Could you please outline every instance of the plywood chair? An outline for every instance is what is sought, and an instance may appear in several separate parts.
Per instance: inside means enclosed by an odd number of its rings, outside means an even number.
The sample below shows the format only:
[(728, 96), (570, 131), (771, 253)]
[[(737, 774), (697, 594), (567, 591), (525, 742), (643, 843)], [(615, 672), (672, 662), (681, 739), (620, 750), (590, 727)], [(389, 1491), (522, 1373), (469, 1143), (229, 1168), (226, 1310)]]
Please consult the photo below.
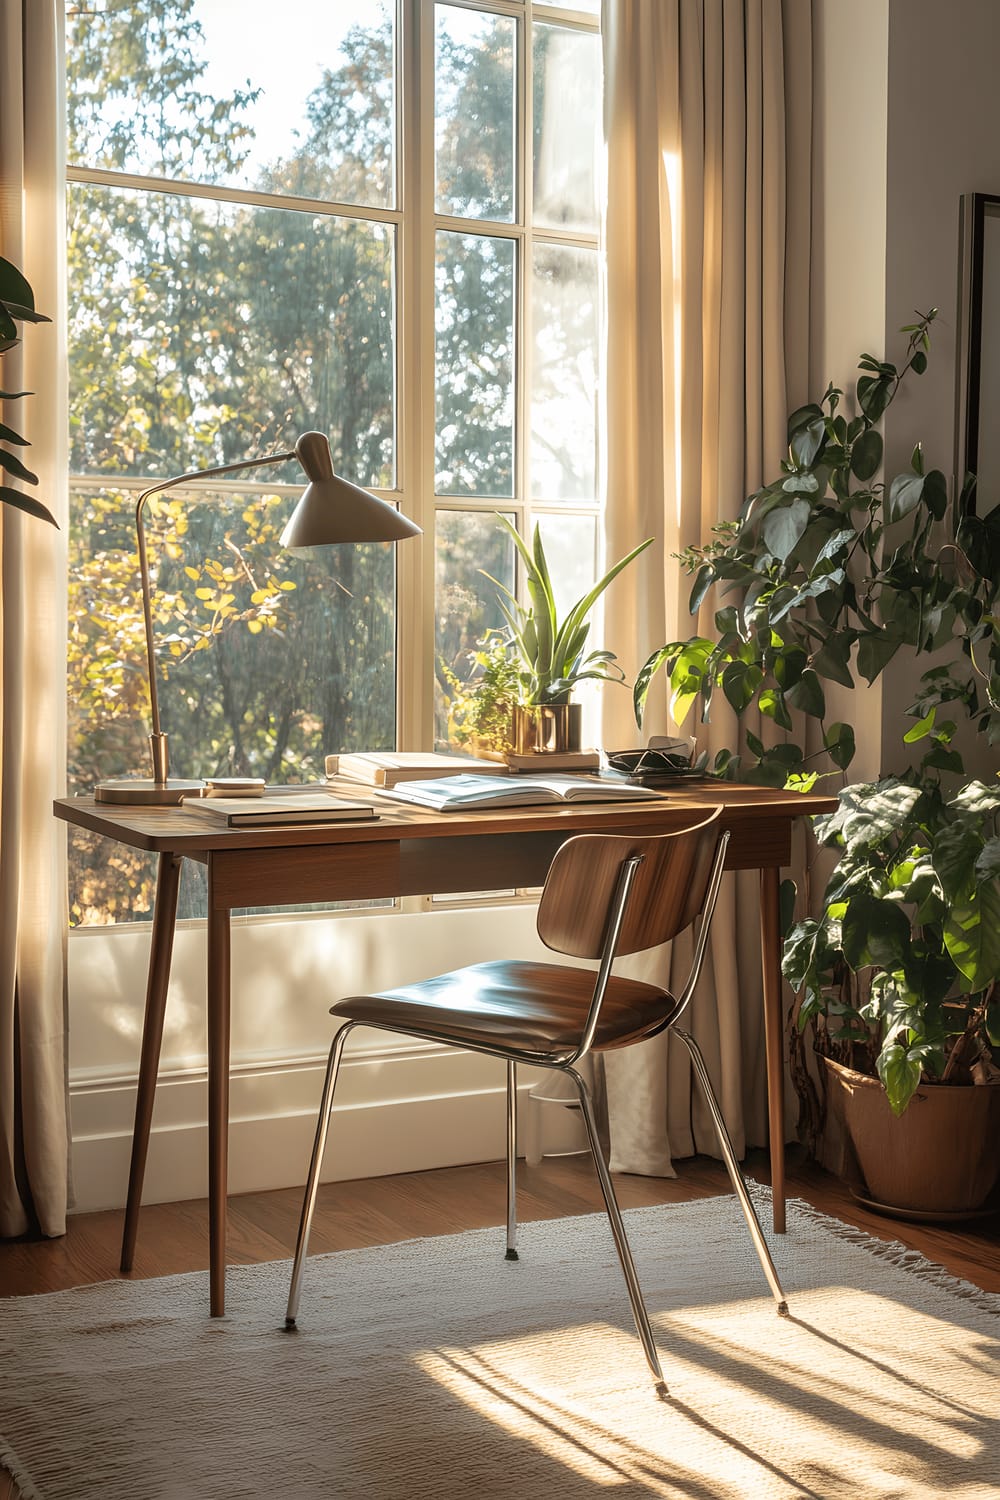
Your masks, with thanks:
[[(782, 1290), (736, 1158), (700, 1051), (693, 1038), (677, 1024), (690, 1000), (703, 960), (729, 835), (718, 831), (718, 812), (679, 832), (649, 837), (588, 834), (571, 838), (558, 850), (550, 866), (538, 909), (537, 930), (546, 947), (562, 955), (599, 962), (597, 971), (564, 965), (508, 960), (481, 963), (383, 993), (347, 998), (332, 1006), (332, 1016), (343, 1021), (331, 1048), (299, 1228), (285, 1326), (295, 1328), (308, 1243), (341, 1056), (347, 1037), (356, 1025), (384, 1029), (502, 1058), (507, 1064), (507, 1259), (516, 1259), (516, 1070), (518, 1062), (563, 1071), (575, 1085), (640, 1340), (659, 1391), (665, 1391), (659, 1359), (621, 1215), (598, 1136), (590, 1090), (577, 1065), (587, 1054), (632, 1045), (670, 1029), (685, 1043), (708, 1103), (722, 1152), (762, 1268), (781, 1313), (787, 1311)], [(701, 917), (690, 973), (680, 993), (612, 974), (615, 958), (664, 944)]]

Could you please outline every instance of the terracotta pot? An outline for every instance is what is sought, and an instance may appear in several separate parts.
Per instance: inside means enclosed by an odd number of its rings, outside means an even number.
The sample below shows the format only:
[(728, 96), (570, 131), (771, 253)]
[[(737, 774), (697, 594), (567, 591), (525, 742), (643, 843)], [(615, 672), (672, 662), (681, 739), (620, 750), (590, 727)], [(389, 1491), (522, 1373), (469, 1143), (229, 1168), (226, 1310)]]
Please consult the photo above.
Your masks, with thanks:
[(570, 752), (579, 751), (582, 744), (582, 705), (575, 703), (532, 706), (516, 705), (513, 712), (513, 750), (518, 754)]
[(982, 1206), (1000, 1177), (1000, 1084), (974, 1085), (929, 1084), (919, 1086), (902, 1116), (894, 1116), (880, 1081), (823, 1057), (830, 1092), (841, 1115), (866, 1183), (867, 1195), (875, 1204), (928, 1215), (971, 1213)]

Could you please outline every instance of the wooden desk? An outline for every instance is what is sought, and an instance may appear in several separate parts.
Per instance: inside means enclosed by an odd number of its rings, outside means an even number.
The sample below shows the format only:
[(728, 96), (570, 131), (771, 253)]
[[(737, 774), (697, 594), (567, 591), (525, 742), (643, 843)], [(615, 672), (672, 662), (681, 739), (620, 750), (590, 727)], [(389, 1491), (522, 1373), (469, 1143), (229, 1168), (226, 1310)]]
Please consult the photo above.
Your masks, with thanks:
[[(784, 1232), (783, 1029), (780, 962), (779, 871), (789, 861), (792, 823), (797, 817), (834, 810), (836, 798), (717, 783), (680, 786), (657, 801), (496, 810), (441, 814), (379, 800), (380, 819), (370, 823), (242, 830), (214, 829), (201, 814), (174, 807), (110, 807), (87, 797), (57, 800), (53, 811), (64, 820), (159, 857), (121, 1268), (131, 1270), (156, 1085), (172, 947), (181, 861), (188, 857), (208, 866), (207, 1003), (210, 1256), (210, 1306), (213, 1317), (224, 1313), (230, 1040), (230, 916), (233, 909), (541, 885), (555, 850), (568, 836), (589, 831), (646, 834), (670, 831), (689, 820), (693, 810), (723, 806), (722, 827), (731, 832), (726, 869), (760, 869), (763, 990), (774, 1228)], [(364, 791), (352, 785), (348, 794), (363, 798)]]

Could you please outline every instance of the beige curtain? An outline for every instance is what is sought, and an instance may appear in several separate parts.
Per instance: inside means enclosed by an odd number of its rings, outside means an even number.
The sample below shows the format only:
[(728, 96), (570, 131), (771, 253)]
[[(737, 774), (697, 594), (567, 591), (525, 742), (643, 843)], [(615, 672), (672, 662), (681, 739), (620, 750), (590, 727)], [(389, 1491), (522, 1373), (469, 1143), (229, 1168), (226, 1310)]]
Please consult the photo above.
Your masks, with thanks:
[(36, 1226), (47, 1236), (65, 1232), (67, 1174), (64, 833), (52, 817), (52, 801), (65, 787), (66, 459), (64, 136), (61, 54), (62, 0), (5, 0), (0, 9), (0, 254), (23, 270), (51, 324), (26, 326), (20, 347), (2, 359), (3, 388), (35, 391), (30, 399), (8, 404), (2, 417), (30, 440), (27, 463), (40, 477), (36, 493), (59, 521), (59, 531), (8, 506), (0, 507), (0, 559), (2, 563), (0, 799), (0, 1235), (18, 1235)]
[[(607, 311), (605, 460), (607, 556), (616, 557), (650, 534), (659, 542), (630, 572), (631, 587), (608, 595), (604, 634), (631, 677), (653, 648), (712, 627), (714, 596), (696, 621), (687, 611), (690, 582), (672, 555), (688, 544), (708, 541), (715, 522), (735, 516), (745, 496), (774, 475), (786, 450), (785, 415), (807, 398), (811, 84), (811, 16), (804, 0), (605, 0), (603, 21), (608, 172), (606, 225)], [(767, 1141), (759, 941), (759, 880), (754, 872), (724, 881), (709, 958), (690, 1021), (708, 1061), (737, 1150)], [(664, 1038), (605, 1058), (613, 1168), (671, 1176), (671, 1156), (717, 1149), (700, 1096), (692, 1097), (688, 1060)], [(608, 694), (606, 701), (605, 744), (635, 745), (639, 738), (624, 694)], [(715, 703), (712, 725), (684, 724), (711, 751), (734, 740)], [(669, 730), (663, 681), (652, 695), (643, 733)], [(673, 955), (682, 977), (688, 953)], [(658, 955), (659, 975), (671, 957)]]

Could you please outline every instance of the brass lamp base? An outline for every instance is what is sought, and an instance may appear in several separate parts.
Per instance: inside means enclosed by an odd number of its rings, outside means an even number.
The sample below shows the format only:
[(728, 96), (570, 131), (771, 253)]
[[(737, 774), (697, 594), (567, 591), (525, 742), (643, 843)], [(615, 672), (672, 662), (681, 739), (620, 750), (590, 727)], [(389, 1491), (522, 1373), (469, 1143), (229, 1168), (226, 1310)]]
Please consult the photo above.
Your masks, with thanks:
[(172, 778), (160, 782), (147, 778), (127, 777), (102, 782), (95, 788), (95, 800), (99, 803), (111, 803), (131, 805), (178, 805), (186, 798), (200, 795), (204, 788), (204, 781)]

